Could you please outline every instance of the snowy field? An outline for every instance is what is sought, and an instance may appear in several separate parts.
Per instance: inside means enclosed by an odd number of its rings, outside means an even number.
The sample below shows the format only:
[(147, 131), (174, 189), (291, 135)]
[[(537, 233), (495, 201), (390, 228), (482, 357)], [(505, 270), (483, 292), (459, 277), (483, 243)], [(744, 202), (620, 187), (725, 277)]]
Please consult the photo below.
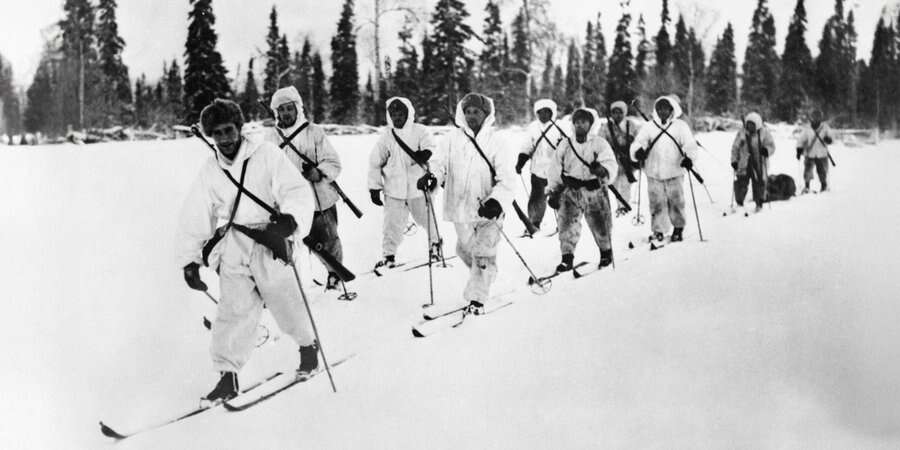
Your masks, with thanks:
[[(627, 242), (647, 235), (649, 225), (633, 227), (630, 216), (614, 220), (616, 268), (576, 281), (562, 275), (548, 294), (535, 297), (524, 284), (528, 275), (505, 242), (500, 243), (500, 275), (494, 292), (515, 289), (516, 303), (495, 314), (469, 320), (462, 326), (418, 341), (409, 334), (428, 292), (425, 269), (378, 279), (365, 276), (348, 285), (360, 295), (354, 302), (341, 302), (311, 285), (314, 312), (329, 360), (357, 355), (333, 371), (339, 394), (333, 394), (324, 374), (248, 411), (232, 414), (220, 409), (116, 443), (99, 434), (98, 420), (123, 429), (189, 409), (216, 383), (207, 352), (209, 337), (200, 320), (215, 311), (204, 295), (188, 289), (174, 260), (175, 223), (183, 196), (208, 151), (198, 140), (0, 148), (0, 173), (3, 312), (0, 316), (1, 393), (0, 448), (69, 449), (95, 448), (538, 449), (636, 448), (823, 449), (898, 448), (900, 444), (900, 316), (899, 211), (897, 203), (898, 142), (888, 140), (875, 147), (831, 148), (837, 162), (829, 192), (771, 204), (759, 215), (720, 217), (730, 200), (730, 132), (697, 136), (709, 151), (701, 151), (697, 165), (716, 204), (694, 183), (705, 242), (700, 242), (692, 208), (684, 241), (651, 254), (644, 245), (628, 251)], [(381, 211), (367, 200), (365, 166), (375, 135), (334, 137), (345, 166), (339, 182), (366, 214), (360, 221), (339, 205), (346, 264), (357, 273), (367, 271), (380, 255)], [(244, 385), (275, 368), (292, 369), (299, 363), (295, 347), (285, 338), (259, 348), (240, 377)], [(537, 273), (549, 273), (560, 258), (557, 238), (512, 239)], [(467, 273), (459, 264), (435, 273), (438, 303), (457, 302)], [(771, 174), (788, 173), (802, 186), (789, 130), (779, 130)], [(400, 261), (425, 255), (425, 233), (421, 230), (401, 247)], [(586, 228), (575, 261), (599, 259)], [(449, 256), (455, 244), (451, 224), (441, 223)], [(301, 264), (320, 279), (323, 269), (303, 254)], [(510, 237), (520, 235), (521, 227), (510, 213), (505, 226)], [(202, 273), (217, 296), (214, 273)]]

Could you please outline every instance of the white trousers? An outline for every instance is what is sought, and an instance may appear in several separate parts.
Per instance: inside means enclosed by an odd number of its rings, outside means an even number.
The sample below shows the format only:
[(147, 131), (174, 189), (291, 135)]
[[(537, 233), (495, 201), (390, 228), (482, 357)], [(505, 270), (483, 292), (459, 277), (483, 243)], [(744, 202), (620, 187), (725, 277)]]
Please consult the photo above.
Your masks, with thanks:
[[(427, 207), (425, 196), (409, 199), (401, 199), (385, 196), (384, 201), (383, 242), (383, 256), (396, 255), (397, 250), (404, 237), (409, 215), (412, 215), (414, 221), (423, 229), (427, 227), (430, 213)], [(430, 234), (432, 243), (438, 242), (437, 227), (433, 217), (429, 220), (431, 227)]]

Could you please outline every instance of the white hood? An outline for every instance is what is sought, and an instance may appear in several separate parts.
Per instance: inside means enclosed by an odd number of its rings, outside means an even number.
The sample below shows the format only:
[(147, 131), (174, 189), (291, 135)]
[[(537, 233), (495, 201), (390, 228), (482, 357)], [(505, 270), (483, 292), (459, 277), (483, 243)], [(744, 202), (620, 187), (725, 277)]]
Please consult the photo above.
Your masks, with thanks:
[(552, 114), (550, 120), (556, 120), (558, 112), (558, 108), (556, 103), (550, 99), (538, 99), (534, 104), (533, 111), (536, 115), (539, 110), (546, 108), (551, 110)]
[(673, 112), (669, 120), (670, 121), (679, 118), (683, 113), (682, 109), (681, 109), (679, 100), (673, 95), (659, 97), (654, 103), (652, 114), (652, 118), (658, 123), (662, 125), (665, 125), (658, 115), (656, 111), (656, 105), (662, 100), (667, 100), (673, 108)]
[[(415, 121), (415, 111), (410, 100), (404, 97), (392, 97), (386, 101), (385, 106), (386, 122), (389, 127), (398, 129), (399, 130), (406, 130), (410, 129)], [(389, 105), (396, 100), (399, 101), (406, 106), (408, 114), (406, 122), (403, 127), (397, 128), (394, 124), (388, 110)]]
[(479, 95), (486, 99), (490, 108), (490, 112), (486, 117), (481, 127), (481, 131), (493, 127), (496, 120), (496, 111), (493, 99), (487, 96), (480, 94), (472, 94), (470, 93), (465, 96), (457, 103), (455, 117), (455, 122), (457, 126), (471, 136), (475, 136), (474, 132), (467, 124), (463, 110), (463, 102), (469, 95)]
[(763, 126), (763, 122), (761, 116), (757, 113), (753, 112), (753, 113), (748, 114), (745, 119), (745, 122), (750, 122), (755, 124), (757, 130), (762, 130)]
[(301, 97), (296, 88), (292, 86), (281, 88), (274, 93), (270, 102), (270, 108), (277, 119), (277, 110), (278, 106), (288, 103), (294, 103), (296, 107), (298, 116), (295, 126), (304, 123), (306, 120), (303, 110), (303, 102)]

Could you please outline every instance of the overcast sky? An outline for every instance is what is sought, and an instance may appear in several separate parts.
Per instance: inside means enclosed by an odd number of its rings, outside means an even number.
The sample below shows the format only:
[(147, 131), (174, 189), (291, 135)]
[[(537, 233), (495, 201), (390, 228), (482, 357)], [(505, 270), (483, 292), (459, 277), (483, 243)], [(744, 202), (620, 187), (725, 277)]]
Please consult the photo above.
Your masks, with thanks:
[[(264, 49), (270, 7), (277, 6), (281, 31), (287, 34), (292, 53), (307, 35), (327, 58), (342, 4), (342, 0), (212, 0), (216, 21), (215, 29), (219, 36), (218, 47), (233, 78), (239, 64), (243, 78), (248, 59)], [(162, 70), (163, 60), (170, 61), (176, 57), (182, 65), (190, 0), (119, 0), (117, 14), (120, 34), (127, 43), (123, 56), (133, 78), (145, 72), (149, 80), (157, 80)], [(35, 71), (43, 43), (42, 32), (62, 18), (63, 0), (0, 0), (0, 11), (4, 19), (0, 25), (0, 53), (12, 63), (17, 85), (28, 86)], [(669, 0), (675, 19), (679, 11), (703, 10), (708, 13), (701, 28), (709, 30), (705, 40), (707, 55), (729, 20), (734, 25), (739, 63), (742, 59), (749, 29), (757, 0)], [(600, 12), (607, 45), (611, 49), (616, 23), (621, 15), (619, 0), (552, 0), (552, 14), (561, 31), (583, 41), (585, 24)], [(875, 27), (884, 5), (898, 0), (845, 0), (846, 8), (854, 7), (859, 35), (859, 56), (868, 60)], [(834, 7), (834, 0), (806, 0), (808, 19), (807, 43), (815, 56), (822, 28)], [(779, 54), (783, 49), (783, 43), (796, 0), (770, 0), (769, 4), (776, 21)], [(631, 0), (631, 9), (635, 24), (639, 13), (644, 14), (649, 34), (654, 35), (659, 27), (661, 0)], [(396, 33), (402, 14), (392, 13), (384, 17), (385, 28), (382, 32), (382, 47), (391, 55), (395, 54), (397, 45)], [(371, 26), (363, 26), (359, 32), (359, 58), (365, 69), (371, 66)], [(471, 17), (468, 23), (480, 33), (486, 0), (466, 1)], [(358, 0), (356, 4), (357, 24), (361, 24), (372, 17), (373, 0)], [(435, 0), (409, 0), (404, 3), (416, 6), (425, 12), (420, 28), (428, 21)], [(504, 24), (508, 24), (520, 0), (504, 0)], [(403, 0), (381, 0), (387, 5)]]

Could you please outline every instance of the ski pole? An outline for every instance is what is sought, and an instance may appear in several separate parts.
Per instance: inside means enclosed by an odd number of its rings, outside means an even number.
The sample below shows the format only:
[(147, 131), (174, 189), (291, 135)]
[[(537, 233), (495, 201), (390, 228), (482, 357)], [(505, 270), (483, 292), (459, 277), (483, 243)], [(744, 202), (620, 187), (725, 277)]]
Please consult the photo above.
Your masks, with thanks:
[(641, 201), (641, 192), (642, 178), (643, 170), (639, 168), (639, 175), (637, 184), (638, 196), (636, 208), (636, 212), (635, 216), (632, 221), (634, 226), (638, 226), (644, 223), (644, 220), (641, 215), (641, 207), (640, 209)]
[(204, 290), (204, 294), (215, 304), (218, 304), (218, 302), (208, 291)]
[[(542, 289), (549, 285), (549, 280), (540, 280), (535, 274), (510, 239), (496, 220), (490, 221), (496, 226), (499, 232), (513, 250), (520, 261), (529, 273), (534, 284), (538, 285)], [(548, 286), (546, 291), (542, 292), (545, 293), (549, 291), (549, 287)]]
[(307, 297), (304, 290), (297, 269), (292, 259), (290, 265), (294, 273), (298, 288), (309, 318), (320, 353), (331, 385), (334, 393), (337, 392), (335, 384), (325, 354), (323, 345), (318, 333), (317, 329), (309, 304)]
[(426, 223), (427, 227), (427, 264), (428, 270), (429, 292), (429, 296), (430, 300), (429, 304), (423, 306), (434, 306), (434, 297), (432, 264), (431, 247), (431, 234), (432, 210), (429, 192), (425, 191), (426, 208), (430, 211), (427, 211)]
[[(440, 248), (440, 253), (439, 255), (441, 259), (442, 267), (445, 268), (447, 267), (446, 262), (443, 251), (443, 240), (440, 232), (437, 218), (429, 192), (426, 192), (426, 205), (431, 218), (434, 224), (434, 229)], [(431, 244), (431, 240), (429, 235), (429, 245)], [(429, 258), (430, 260), (430, 253)]]
[(696, 221), (697, 221), (699, 237), (701, 242), (705, 241), (703, 238), (701, 225), (698, 211), (695, 198), (693, 186), (691, 177), (688, 175), (689, 184), (691, 193), (692, 201), (695, 213)]

